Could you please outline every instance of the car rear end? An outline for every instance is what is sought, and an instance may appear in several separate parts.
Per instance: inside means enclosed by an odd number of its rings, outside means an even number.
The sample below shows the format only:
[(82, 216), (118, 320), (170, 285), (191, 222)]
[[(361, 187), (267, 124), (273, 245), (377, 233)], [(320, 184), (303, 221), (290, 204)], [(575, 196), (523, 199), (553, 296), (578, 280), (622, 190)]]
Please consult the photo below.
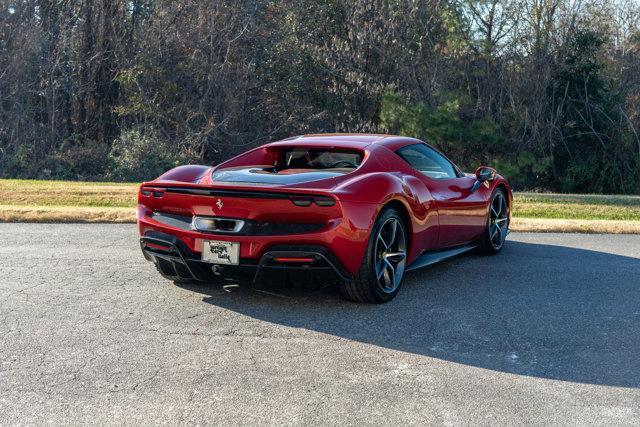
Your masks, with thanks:
[(260, 167), (236, 167), (214, 170), (210, 168), (175, 181), (173, 175), (142, 184), (139, 191), (137, 212), (142, 251), (147, 259), (154, 262), (165, 277), (177, 281), (198, 281), (207, 282), (220, 278), (260, 282), (274, 275), (291, 277), (316, 278), (321, 281), (348, 280), (359, 267), (366, 246), (368, 218), (372, 213), (363, 213), (362, 204), (342, 201), (331, 191), (335, 185), (335, 176), (344, 175), (344, 171), (287, 170), (276, 173)]

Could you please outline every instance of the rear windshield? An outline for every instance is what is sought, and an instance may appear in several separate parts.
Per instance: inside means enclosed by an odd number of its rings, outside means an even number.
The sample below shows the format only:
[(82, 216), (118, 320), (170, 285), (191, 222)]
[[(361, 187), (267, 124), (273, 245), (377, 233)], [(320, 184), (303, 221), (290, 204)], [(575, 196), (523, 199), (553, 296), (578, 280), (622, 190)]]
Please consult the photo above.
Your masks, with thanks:
[(363, 158), (363, 154), (357, 151), (341, 150), (318, 148), (295, 148), (291, 149), (287, 149), (283, 151), (283, 164), (280, 169), (321, 169), (344, 168), (356, 168), (360, 166)]

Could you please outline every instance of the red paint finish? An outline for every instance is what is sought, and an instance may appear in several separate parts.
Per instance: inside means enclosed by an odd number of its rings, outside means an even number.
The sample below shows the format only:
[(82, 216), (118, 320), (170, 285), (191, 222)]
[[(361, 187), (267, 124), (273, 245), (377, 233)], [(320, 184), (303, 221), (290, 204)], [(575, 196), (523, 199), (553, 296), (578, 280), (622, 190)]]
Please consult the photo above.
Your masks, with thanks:
[(455, 246), (469, 242), (479, 238), (486, 224), (486, 214), (487, 202), (492, 193), (483, 185), (472, 194), (471, 188), (477, 179), (465, 176), (457, 178), (445, 179), (431, 179), (424, 177), (425, 183), (432, 191), (434, 198), (434, 204), (438, 212), (439, 225), (438, 242), (439, 247)]
[[(485, 228), (492, 193), (497, 185), (505, 187), (510, 205), (512, 200), (509, 184), (501, 176), (472, 192), (476, 180), (475, 175), (462, 175), (452, 178), (436, 179), (419, 172), (397, 154), (397, 150), (409, 145), (424, 143), (416, 139), (383, 135), (334, 134), (296, 137), (259, 147), (214, 167), (192, 165), (175, 168), (153, 181), (142, 183), (138, 198), (138, 225), (140, 234), (157, 231), (176, 236), (193, 252), (201, 253), (204, 240), (240, 242), (240, 259), (256, 262), (272, 247), (282, 245), (321, 246), (327, 249), (349, 273), (356, 273), (361, 266), (376, 217), (385, 206), (391, 204), (405, 216), (409, 233), (408, 264), (423, 252), (468, 243), (478, 239)], [(357, 169), (343, 171), (332, 176), (306, 180), (300, 179), (291, 184), (269, 184), (262, 182), (218, 182), (212, 179), (212, 172), (251, 167), (267, 169), (277, 163), (282, 149), (294, 147), (350, 149), (362, 151), (363, 160)], [(314, 231), (271, 235), (210, 234), (157, 221), (154, 213), (177, 215), (188, 220), (195, 215), (238, 219), (258, 224), (278, 224), (283, 225), (316, 224)], [(330, 206), (298, 206), (292, 202), (303, 197), (329, 198), (335, 202)], [(291, 176), (306, 172), (290, 169), (285, 172)], [(304, 262), (299, 259), (282, 262)]]

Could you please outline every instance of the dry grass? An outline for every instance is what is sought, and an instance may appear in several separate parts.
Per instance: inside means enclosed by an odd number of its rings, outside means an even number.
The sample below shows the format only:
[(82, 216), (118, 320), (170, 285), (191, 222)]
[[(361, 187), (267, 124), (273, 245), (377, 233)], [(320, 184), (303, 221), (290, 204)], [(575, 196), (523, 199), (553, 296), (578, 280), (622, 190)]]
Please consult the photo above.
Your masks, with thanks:
[(640, 221), (608, 220), (561, 219), (537, 218), (513, 218), (510, 227), (511, 231), (530, 232), (552, 232), (575, 233), (600, 233), (623, 234), (640, 234)]
[(131, 208), (77, 207), (70, 207), (48, 206), (44, 207), (22, 206), (6, 206), (0, 205), (0, 222), (23, 222), (56, 223), (62, 222), (71, 223), (134, 223), (136, 220), (135, 209)]
[(0, 205), (23, 206), (80, 206), (103, 207), (135, 207), (138, 185), (127, 183), (103, 183), (59, 181), (13, 180), (0, 180)]

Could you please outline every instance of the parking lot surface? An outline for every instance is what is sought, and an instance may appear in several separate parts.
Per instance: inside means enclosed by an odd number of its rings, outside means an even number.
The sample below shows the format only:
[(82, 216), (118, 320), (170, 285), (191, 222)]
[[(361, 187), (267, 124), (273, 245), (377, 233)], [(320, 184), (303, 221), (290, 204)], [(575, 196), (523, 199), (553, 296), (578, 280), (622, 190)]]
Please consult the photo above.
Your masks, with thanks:
[(177, 286), (161, 278), (141, 254), (134, 225), (0, 224), (0, 424), (27, 423), (289, 423), (294, 424), (489, 423), (493, 424), (556, 423), (640, 424), (640, 235), (511, 234), (500, 256), (466, 255), (408, 275), (398, 297), (386, 305), (361, 305), (343, 301), (335, 289), (297, 290), (274, 288), (259, 291), (248, 286)]

